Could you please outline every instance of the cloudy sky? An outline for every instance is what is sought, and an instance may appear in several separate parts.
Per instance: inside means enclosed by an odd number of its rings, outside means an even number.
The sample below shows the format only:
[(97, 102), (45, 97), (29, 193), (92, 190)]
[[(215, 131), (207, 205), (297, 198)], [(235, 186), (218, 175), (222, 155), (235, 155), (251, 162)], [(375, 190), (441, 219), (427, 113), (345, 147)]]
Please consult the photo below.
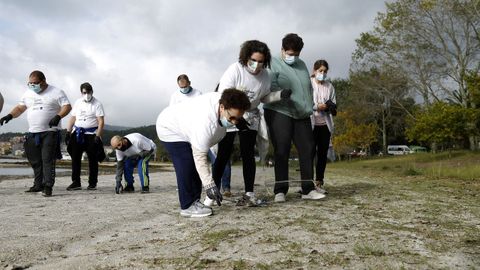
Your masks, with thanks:
[[(26, 84), (30, 71), (37, 69), (43, 71), (47, 78), (47, 82), (64, 90), (72, 103), (80, 96), (79, 84), (88, 81), (94, 86), (94, 94), (104, 105), (107, 125), (137, 126), (154, 124), (157, 116), (168, 103), (171, 94), (177, 90), (176, 77), (183, 73), (188, 74), (194, 87), (206, 92), (212, 91), (226, 68), (238, 59), (239, 46), (246, 40), (257, 39), (267, 43), (273, 55), (279, 55), (281, 47), (281, 40), (285, 34), (293, 32), (301, 35), (305, 44), (301, 57), (310, 69), (316, 59), (326, 59), (330, 65), (329, 77), (347, 77), (351, 56), (360, 33), (371, 30), (378, 12), (385, 12), (384, 0), (300, 0), (296, 1), (268, 0), (263, 1), (253, 0), (140, 0), (136, 1), (118, 0), (97, 0), (93, 1), (71, 0), (0, 0), (0, 90), (6, 101), (1, 116), (9, 112), (27, 89)], [(0, 133), (14, 131), (24, 132), (27, 128), (25, 114), (0, 128)]]

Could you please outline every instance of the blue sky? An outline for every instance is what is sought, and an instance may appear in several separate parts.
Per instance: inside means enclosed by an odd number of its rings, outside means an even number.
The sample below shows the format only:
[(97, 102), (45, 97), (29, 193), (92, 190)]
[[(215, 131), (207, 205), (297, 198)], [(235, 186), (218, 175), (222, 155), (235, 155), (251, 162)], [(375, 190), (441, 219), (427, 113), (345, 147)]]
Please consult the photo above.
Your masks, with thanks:
[[(316, 59), (326, 59), (330, 65), (329, 77), (347, 77), (351, 56), (360, 33), (371, 30), (377, 13), (385, 10), (384, 1), (377, 0), (279, 1), (227, 1), (148, 0), (131, 1), (98, 0), (94, 1), (54, 0), (1, 0), (0, 8), (0, 90), (5, 99), (2, 117), (12, 109), (26, 90), (27, 75), (34, 69), (42, 70), (47, 78), (47, 82), (64, 90), (72, 103), (80, 97), (79, 84), (88, 81), (93, 85), (95, 96), (104, 104), (107, 125), (136, 126), (154, 124), (157, 116), (168, 103), (170, 95), (177, 90), (176, 78), (180, 73), (188, 74), (194, 87), (204, 92), (211, 92), (226, 68), (238, 59), (239, 46), (246, 40), (257, 39), (267, 43), (273, 55), (279, 55), (283, 36), (288, 33), (298, 33), (303, 39), (305, 44), (301, 57), (310, 69)], [(0, 133), (12, 131), (24, 132), (27, 128), (26, 116), (24, 115), (0, 128)]]

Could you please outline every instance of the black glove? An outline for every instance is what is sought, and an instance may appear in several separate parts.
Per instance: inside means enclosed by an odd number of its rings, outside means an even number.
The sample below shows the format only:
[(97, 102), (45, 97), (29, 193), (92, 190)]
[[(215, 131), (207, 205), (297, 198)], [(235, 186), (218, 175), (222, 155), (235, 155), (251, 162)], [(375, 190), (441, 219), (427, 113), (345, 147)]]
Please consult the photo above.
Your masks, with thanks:
[(60, 122), (61, 118), (59, 115), (56, 115), (50, 120), (49, 125), (50, 129), (53, 126), (58, 126), (59, 122)]
[(95, 138), (95, 144), (98, 144), (103, 145), (103, 141), (102, 141), (101, 137), (97, 136)]
[(120, 181), (118, 182), (116, 182), (115, 193), (118, 194), (123, 193), (123, 187)]
[(240, 130), (238, 131), (245, 131), (250, 129), (248, 128), (250, 125), (242, 116), (238, 121), (237, 125), (236, 123), (236, 128)]
[(70, 144), (71, 136), (71, 132), (67, 131), (65, 135), (65, 144), (68, 146)]
[(223, 197), (218, 188), (214, 184), (214, 186), (207, 189), (206, 190), (206, 195), (211, 199), (215, 201), (216, 201), (217, 205), (220, 206), (221, 206), (221, 202), (223, 199)]
[(333, 101), (329, 99), (330, 100), (327, 100), (325, 104), (326, 104), (327, 108), (325, 111), (325, 112), (329, 112), (334, 116), (336, 116), (337, 112), (337, 106)]
[(281, 94), (281, 99), (289, 99), (292, 93), (292, 90), (290, 89), (284, 89), (283, 91), (282, 89), (280, 96)]
[(5, 124), (8, 123), (12, 118), (13, 120), (13, 118), (12, 114), (7, 114), (7, 115), (1, 118), (0, 121), (0, 125), (4, 126), (3, 125), (5, 122)]

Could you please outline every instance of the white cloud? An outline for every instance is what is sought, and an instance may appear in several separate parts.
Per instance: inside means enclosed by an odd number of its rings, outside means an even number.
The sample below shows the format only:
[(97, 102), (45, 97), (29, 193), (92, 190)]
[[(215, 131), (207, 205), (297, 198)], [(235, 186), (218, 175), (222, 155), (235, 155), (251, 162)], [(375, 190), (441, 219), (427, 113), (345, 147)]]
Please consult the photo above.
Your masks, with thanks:
[[(347, 77), (351, 54), (355, 47), (355, 40), (360, 33), (371, 29), (376, 13), (384, 10), (384, 2), (375, 0), (365, 1), (348, 0), (340, 1), (317, 1), (313, 0), (297, 1), (217, 1), (213, 0), (195, 1), (180, 0), (172, 1), (160, 1), (150, 0), (132, 1), (96, 0), (94, 6), (91, 1), (70, 0), (66, 1), (4, 0), (0, 2), (0, 59), (2, 70), (0, 74), (0, 87), (6, 103), (2, 115), (11, 110), (26, 89), (26, 79), (32, 70), (38, 69), (44, 72), (49, 83), (65, 90), (71, 102), (80, 97), (79, 85), (86, 81), (91, 82), (97, 98), (103, 102), (106, 112), (106, 123), (114, 125), (135, 126), (153, 124), (158, 114), (167, 104), (171, 93), (177, 89), (176, 78), (181, 73), (189, 74), (193, 86), (205, 92), (212, 91), (225, 69), (238, 58), (239, 47), (245, 40), (258, 39), (267, 43), (273, 55), (279, 55), (282, 37), (289, 32), (298, 33), (304, 40), (305, 46), (301, 56), (310, 68), (318, 58), (328, 59), (330, 66), (330, 77)], [(23, 116), (0, 128), (0, 132), (15, 131), (25, 131), (28, 126)]]

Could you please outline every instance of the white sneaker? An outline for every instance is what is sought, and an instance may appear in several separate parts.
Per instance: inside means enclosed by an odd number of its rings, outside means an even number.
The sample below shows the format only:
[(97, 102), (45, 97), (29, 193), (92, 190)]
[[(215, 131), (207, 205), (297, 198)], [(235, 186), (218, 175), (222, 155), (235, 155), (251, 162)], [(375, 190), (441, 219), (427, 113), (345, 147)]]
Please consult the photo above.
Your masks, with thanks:
[(256, 206), (262, 203), (262, 200), (261, 200), (256, 197), (254, 192), (246, 192), (245, 194), (248, 198), (248, 199), (250, 202), (249, 206)]
[(323, 194), (328, 194), (328, 192), (322, 187), (324, 186), (315, 186), (315, 190), (320, 193)]
[(323, 198), (327, 196), (323, 194), (314, 189), (307, 194), (305, 195), (300, 196), (303, 198), (301, 199), (314, 200), (318, 200)]
[(276, 194), (275, 195), (275, 199), (273, 200), (277, 203), (281, 203), (286, 201), (285, 194), (283, 193), (278, 193)]
[(197, 199), (190, 207), (186, 209), (182, 209), (179, 214), (184, 217), (204, 217), (212, 215), (213, 212), (211, 208), (206, 206), (199, 201)]
[(215, 201), (212, 199), (210, 199), (207, 195), (203, 203), (205, 206), (211, 207), (213, 206)]

